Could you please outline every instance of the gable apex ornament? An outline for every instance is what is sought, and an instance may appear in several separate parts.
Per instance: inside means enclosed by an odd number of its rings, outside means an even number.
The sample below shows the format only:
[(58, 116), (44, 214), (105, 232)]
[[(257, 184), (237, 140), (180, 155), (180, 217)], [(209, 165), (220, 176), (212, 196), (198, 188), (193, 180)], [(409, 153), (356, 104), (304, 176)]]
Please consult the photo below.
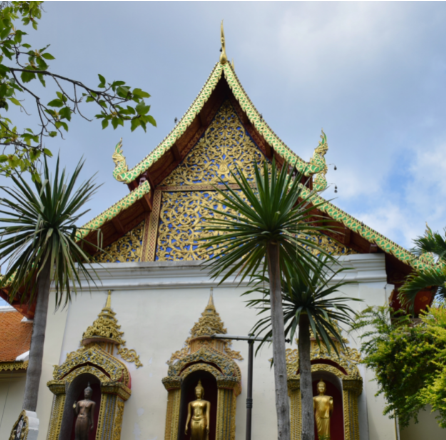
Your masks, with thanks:
[(223, 20), (222, 19), (221, 26), (221, 47), (220, 64), (224, 65), (225, 64), (228, 62), (227, 55), (226, 56), (225, 40), (223, 24)]

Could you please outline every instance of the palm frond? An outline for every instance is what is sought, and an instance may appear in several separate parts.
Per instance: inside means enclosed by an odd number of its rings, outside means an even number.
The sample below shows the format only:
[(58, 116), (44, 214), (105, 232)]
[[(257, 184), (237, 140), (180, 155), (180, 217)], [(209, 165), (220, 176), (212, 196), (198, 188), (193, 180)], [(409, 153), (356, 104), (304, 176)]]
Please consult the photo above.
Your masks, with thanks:
[(216, 250), (205, 265), (209, 268), (212, 279), (221, 277), (220, 283), (233, 274), (240, 276), (240, 282), (251, 277), (253, 271), (261, 268), (263, 273), (267, 272), (265, 256), (268, 244), (274, 242), (280, 246), (280, 266), (288, 280), (287, 267), (294, 264), (299, 272), (304, 272), (303, 263), (314, 265), (313, 251), (323, 255), (329, 255), (312, 238), (322, 231), (327, 230), (327, 226), (320, 226), (314, 213), (315, 206), (307, 202), (302, 196), (302, 184), (303, 174), (293, 177), (285, 163), (278, 172), (274, 159), (271, 167), (265, 161), (262, 171), (254, 162), (254, 181), (250, 183), (239, 169), (231, 174), (239, 189), (233, 189), (225, 182), (214, 188), (227, 210), (209, 209), (210, 216), (205, 218), (205, 223), (202, 230), (209, 235), (201, 239), (206, 242), (199, 247)]
[(426, 236), (421, 236), (414, 240), (415, 246), (411, 251), (415, 254), (419, 256), (425, 253), (432, 253), (437, 256), (438, 260), (444, 264), (446, 264), (446, 238), (437, 232), (433, 232), (428, 226)]
[[(314, 257), (314, 264), (310, 265), (306, 263), (302, 264), (303, 272), (297, 271), (295, 265), (288, 268), (291, 278), (291, 284), (283, 277), (282, 284), (282, 301), (286, 336), (293, 340), (296, 334), (302, 314), (307, 314), (310, 322), (310, 326), (318, 344), (323, 343), (329, 352), (332, 347), (338, 355), (338, 344), (344, 347), (344, 341), (337, 323), (350, 326), (357, 313), (347, 303), (351, 301), (362, 301), (358, 299), (344, 296), (333, 296), (344, 286), (352, 282), (344, 280), (337, 281), (333, 280), (349, 268), (338, 267), (329, 268), (328, 263), (332, 261), (326, 257)], [(261, 298), (247, 300), (247, 306), (258, 309), (258, 315), (266, 315), (257, 322), (251, 331), (263, 339), (257, 350), (272, 336), (271, 317), (270, 318), (269, 280), (266, 275), (259, 274), (253, 277), (251, 287), (244, 295), (261, 294)]]
[(89, 270), (90, 255), (82, 248), (84, 240), (75, 242), (76, 221), (89, 210), (84, 209), (87, 202), (100, 187), (94, 183), (94, 176), (76, 187), (78, 178), (84, 164), (83, 159), (79, 162), (71, 176), (67, 176), (65, 169), (60, 170), (60, 162), (58, 157), (52, 179), (46, 159), (40, 180), (30, 184), (20, 175), (11, 177), (15, 187), (0, 187), (7, 196), (0, 198), (0, 239), (0, 262), (7, 265), (7, 269), (1, 281), (2, 286), (7, 288), (12, 299), (16, 298), (33, 300), (36, 292), (36, 280), (45, 264), (49, 259), (51, 267), (51, 276), (56, 292), (56, 308), (71, 301), (71, 295), (81, 284), (81, 276), (89, 283), (95, 283), (98, 278), (94, 269), (92, 274)]

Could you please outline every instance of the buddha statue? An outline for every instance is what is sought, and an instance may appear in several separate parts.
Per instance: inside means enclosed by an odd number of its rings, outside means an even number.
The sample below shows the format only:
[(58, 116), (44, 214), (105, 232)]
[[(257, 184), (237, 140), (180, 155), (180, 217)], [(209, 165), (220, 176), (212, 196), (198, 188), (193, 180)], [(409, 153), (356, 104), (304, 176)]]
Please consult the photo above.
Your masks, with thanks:
[(188, 436), (189, 421), (191, 434), (190, 440), (209, 440), (210, 420), (210, 402), (203, 400), (204, 394), (204, 389), (200, 379), (195, 389), (195, 394), (197, 399), (188, 404), (188, 411), (185, 431), (185, 435)]
[(87, 387), (84, 391), (84, 400), (79, 401), (74, 403), (73, 407), (77, 416), (75, 427), (75, 440), (88, 440), (89, 435), (89, 431), (94, 428), (94, 422), (95, 402), (91, 400), (92, 394), (92, 390), (89, 382)]
[(317, 387), (319, 394), (318, 396), (313, 397), (313, 403), (316, 425), (319, 440), (331, 440), (330, 431), (330, 422), (331, 416), (333, 412), (333, 397), (325, 395), (326, 390), (326, 386), (324, 380), (320, 380)]

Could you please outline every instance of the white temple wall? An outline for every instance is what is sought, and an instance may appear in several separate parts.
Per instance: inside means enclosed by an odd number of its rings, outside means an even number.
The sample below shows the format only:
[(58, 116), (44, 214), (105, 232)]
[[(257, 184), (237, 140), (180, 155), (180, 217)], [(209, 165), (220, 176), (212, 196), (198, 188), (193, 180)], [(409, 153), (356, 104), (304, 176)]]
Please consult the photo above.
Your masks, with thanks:
[(2, 373), (0, 376), (0, 439), (8, 439), (10, 435), (13, 425), (17, 419), (22, 409), (23, 400), (26, 376), (23, 372), (13, 372), (9, 373)]
[(50, 391), (47, 386), (47, 382), (53, 379), (52, 373), (54, 369), (53, 365), (59, 365), (68, 311), (68, 307), (55, 311), (55, 294), (51, 291), (49, 302), (49, 306), (45, 336), (44, 352), (42, 368), (42, 374), (40, 382), (38, 402), (36, 412), (39, 419), (40, 426), (38, 440), (46, 440), (46, 438), (54, 395)]
[(444, 440), (446, 433), (446, 429), (443, 429), (438, 426), (438, 422), (435, 418), (437, 414), (436, 412), (431, 412), (431, 407), (427, 406), (425, 411), (419, 411), (418, 417), (419, 423), (416, 424), (412, 421), (407, 428), (401, 429), (401, 435), (400, 440), (418, 440), (422, 439), (437, 440)]
[[(215, 306), (230, 334), (247, 335), (257, 319), (256, 311), (245, 307), (246, 298), (239, 295), (246, 290), (230, 280), (221, 286), (211, 282), (205, 272), (201, 270), (196, 262), (164, 263), (141, 263), (107, 264), (98, 269), (102, 280), (100, 290), (85, 291), (74, 298), (67, 311), (49, 315), (45, 348), (44, 364), (38, 410), (41, 426), (39, 440), (45, 440), (53, 396), (46, 386), (47, 381), (52, 379), (52, 365), (65, 361), (67, 353), (78, 350), (83, 331), (91, 325), (105, 304), (107, 290), (113, 290), (112, 304), (128, 347), (136, 350), (144, 367), (136, 369), (133, 363), (126, 363), (132, 377), (132, 395), (125, 405), (121, 439), (150, 440), (164, 440), (167, 393), (160, 380), (167, 375), (168, 367), (166, 363), (174, 352), (182, 348), (192, 327), (201, 315), (207, 303), (211, 286), (213, 286)], [(383, 254), (342, 256), (344, 264), (355, 269), (345, 275), (356, 283), (345, 287), (343, 291), (346, 295), (364, 299), (365, 303), (351, 303), (358, 311), (367, 305), (383, 305), (392, 290), (391, 286), (387, 286)], [(274, 381), (269, 362), (273, 350), (266, 346), (254, 360), (254, 374), (253, 438), (268, 440), (277, 437), (274, 398)], [(382, 415), (384, 404), (381, 398), (375, 398), (376, 386), (372, 380), (373, 374), (360, 367), (364, 377), (364, 390), (359, 400), (361, 440), (394, 440), (396, 433), (393, 421)], [(242, 394), (237, 398), (236, 440), (242, 440), (245, 436), (247, 360), (247, 342), (234, 342), (232, 348), (241, 352), (245, 361), (237, 361), (242, 371)], [(360, 340), (356, 335), (348, 335), (352, 346), (358, 347)]]

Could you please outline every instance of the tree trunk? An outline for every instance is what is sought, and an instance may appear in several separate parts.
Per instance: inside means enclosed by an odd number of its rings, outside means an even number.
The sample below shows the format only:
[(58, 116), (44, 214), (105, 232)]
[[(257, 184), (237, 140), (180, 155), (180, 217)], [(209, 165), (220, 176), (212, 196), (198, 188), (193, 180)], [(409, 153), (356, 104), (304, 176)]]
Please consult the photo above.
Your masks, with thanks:
[(310, 329), (308, 316), (306, 315), (301, 315), (299, 323), (299, 339), (298, 343), (299, 361), (300, 381), (302, 417), (302, 440), (314, 440), (314, 417), (313, 400), (310, 353)]
[(40, 381), (41, 376), (46, 324), (47, 320), (50, 286), (50, 264), (49, 258), (37, 279), (37, 300), (33, 323), (33, 330), (29, 355), (29, 363), (26, 376), (25, 392), (23, 405), (23, 409), (29, 411), (36, 411)]
[(272, 325), (273, 345), (274, 372), (275, 380), (276, 407), (278, 428), (278, 440), (290, 440), (290, 421), (289, 402), (287, 386), (287, 373), (286, 368), (285, 345), (284, 324), (283, 315), (281, 285), (281, 278), (279, 258), (279, 246), (272, 244), (268, 246), (267, 255), (270, 286), (271, 318)]

